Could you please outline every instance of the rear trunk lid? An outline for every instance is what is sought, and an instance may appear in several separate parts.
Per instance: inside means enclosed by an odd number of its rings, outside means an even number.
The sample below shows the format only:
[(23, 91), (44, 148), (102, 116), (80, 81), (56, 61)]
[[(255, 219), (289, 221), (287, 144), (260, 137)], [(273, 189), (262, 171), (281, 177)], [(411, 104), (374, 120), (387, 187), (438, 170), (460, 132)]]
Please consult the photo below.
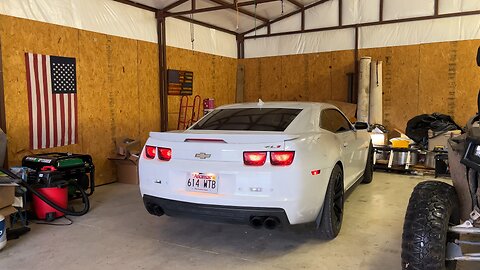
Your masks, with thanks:
[(184, 160), (232, 162), (243, 162), (243, 152), (248, 151), (280, 151), (285, 150), (285, 141), (297, 139), (298, 135), (285, 134), (281, 132), (269, 132), (241, 131), (230, 132), (226, 131), (189, 131), (182, 132), (151, 132), (147, 145), (172, 148), (172, 160)]

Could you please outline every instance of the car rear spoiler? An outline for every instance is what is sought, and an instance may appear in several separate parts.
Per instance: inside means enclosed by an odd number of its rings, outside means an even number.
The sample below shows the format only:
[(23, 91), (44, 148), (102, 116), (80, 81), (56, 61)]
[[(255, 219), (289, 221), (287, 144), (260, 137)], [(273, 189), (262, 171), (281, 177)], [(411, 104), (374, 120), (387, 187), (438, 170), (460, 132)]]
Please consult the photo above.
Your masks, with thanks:
[(242, 144), (282, 142), (287, 141), (294, 140), (300, 137), (300, 135), (286, 134), (274, 132), (244, 132), (239, 133), (223, 132), (195, 132), (193, 133), (181, 131), (177, 131), (175, 132), (150, 132), (150, 138), (161, 141), (176, 142), (186, 142), (219, 143)]

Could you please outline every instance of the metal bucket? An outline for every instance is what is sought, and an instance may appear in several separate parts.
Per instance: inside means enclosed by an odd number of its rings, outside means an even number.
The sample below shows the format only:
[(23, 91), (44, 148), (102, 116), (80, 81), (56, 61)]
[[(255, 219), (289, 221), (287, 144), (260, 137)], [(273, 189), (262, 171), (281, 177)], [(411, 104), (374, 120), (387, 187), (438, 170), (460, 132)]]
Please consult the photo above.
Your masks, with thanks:
[[(398, 166), (403, 166), (407, 164), (407, 157), (408, 153), (407, 151), (403, 152), (398, 151), (394, 151), (393, 154), (393, 160), (392, 164)], [(418, 153), (415, 151), (411, 151), (410, 154), (410, 161), (409, 165), (414, 165), (418, 163)]]

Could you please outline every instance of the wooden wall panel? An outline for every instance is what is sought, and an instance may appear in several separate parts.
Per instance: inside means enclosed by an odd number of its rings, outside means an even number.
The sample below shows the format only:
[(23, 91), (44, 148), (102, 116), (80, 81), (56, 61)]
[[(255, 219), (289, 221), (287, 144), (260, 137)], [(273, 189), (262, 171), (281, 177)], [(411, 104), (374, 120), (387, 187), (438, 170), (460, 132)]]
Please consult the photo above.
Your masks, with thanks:
[[(449, 100), (449, 93), (450, 89), (449, 82), (449, 65), (454, 69), (455, 59), (453, 59), (453, 63), (450, 61), (452, 57), (450, 49), (452, 43), (436, 43), (434, 44), (424, 44), (419, 46), (420, 52), (419, 75), (418, 110), (418, 114), (426, 113), (429, 114), (435, 112), (453, 115), (454, 106), (450, 107)], [(453, 71), (455, 74), (455, 68)]]
[[(114, 142), (117, 137), (127, 136), (140, 139), (144, 144), (150, 130), (159, 130), (160, 120), (158, 81), (158, 53), (156, 44), (117, 37), (39, 22), (5, 16), (0, 16), (0, 37), (2, 41), (5, 87), (5, 100), (7, 124), (9, 166), (19, 165), (22, 157), (29, 153), (60, 152), (91, 153), (97, 168), (97, 185), (115, 181), (115, 170), (112, 162), (106, 159), (115, 152)], [(78, 107), (78, 144), (68, 146), (34, 151), (29, 150), (27, 87), (24, 52), (32, 52), (44, 54), (75, 57), (77, 61)]]
[[(188, 50), (171, 47), (167, 47), (167, 65), (169, 69), (185, 70), (194, 72), (193, 96), (188, 96), (189, 104), (192, 104), (196, 95), (200, 95), (202, 103), (204, 98), (214, 98), (216, 106), (232, 103), (235, 101), (237, 63), (236, 59), (196, 52)], [(173, 130), (177, 128), (178, 119), (178, 115), (180, 107), (180, 96), (168, 96), (168, 129)], [(200, 104), (201, 115), (203, 115), (202, 104)], [(190, 114), (188, 114), (186, 119), (190, 119)]]
[(243, 59), (239, 60), (239, 64), (245, 66), (245, 88), (244, 92), (246, 101), (255, 101), (261, 98), (265, 101), (322, 101), (331, 100), (346, 101), (348, 82), (347, 73), (354, 71), (353, 60), (354, 55), (352, 51), (342, 51), (340, 52), (328, 52), (315, 54), (295, 55), (259, 58), (255, 59)]
[(331, 52), (331, 82), (332, 93), (331, 100), (340, 101), (347, 101), (348, 97), (348, 80), (347, 73), (354, 73), (354, 51), (339, 51), (337, 52)]
[(140, 118), (140, 138), (142, 142), (146, 142), (150, 131), (160, 131), (160, 97), (159, 88), (158, 65), (158, 51), (157, 44), (142, 41), (138, 41), (137, 45), (138, 57), (137, 61), (138, 75), (139, 116)]
[[(78, 30), (65, 27), (60, 27), (53, 25), (5, 16), (0, 16), (0, 36), (2, 40), (2, 47), (4, 75), (4, 81), (5, 103), (7, 126), (8, 140), (8, 157), (9, 163), (19, 165), (23, 156), (30, 153), (29, 146), (29, 131), (28, 108), (26, 76), (25, 59), (25, 52), (68, 56), (73, 57), (78, 57)], [(70, 146), (50, 149), (50, 151), (56, 151), (77, 152), (81, 149), (78, 144)]]
[(391, 103), (392, 105), (390, 109), (392, 117), (389, 123), (390, 128), (397, 128), (403, 130), (405, 129), (407, 121), (418, 114), (419, 76), (419, 64), (420, 58), (418, 46), (407, 46), (403, 47), (394, 47), (391, 53), (392, 54), (391, 61), (391, 69), (395, 73), (391, 79), (391, 86), (390, 93), (392, 102)]
[[(286, 98), (293, 101), (305, 101), (309, 99), (308, 94), (308, 81), (305, 74), (309, 74), (308, 63), (307, 61), (308, 55), (297, 55), (293, 56), (281, 56), (281, 65), (283, 74), (285, 74), (288, 76), (281, 76), (282, 86), (282, 101)], [(284, 79), (288, 77), (288, 80)]]
[(331, 99), (332, 95), (332, 85), (331, 74), (332, 58), (331, 53), (321, 53), (317, 54), (307, 54), (306, 64), (308, 68), (308, 73), (304, 74), (298, 74), (298, 76), (303, 77), (307, 79), (308, 99), (310, 101), (318, 101), (327, 100)]
[[(476, 100), (477, 90), (480, 86), (480, 68), (476, 67), (475, 58), (478, 45), (478, 41), (463, 41), (380, 48), (363, 49), (359, 51), (359, 57), (370, 56), (375, 60), (383, 61), (383, 100), (384, 124), (390, 128), (405, 129), (407, 121), (418, 114), (439, 112), (452, 115), (459, 125), (463, 126), (468, 118), (476, 112)], [(244, 92), (246, 101), (256, 101), (258, 97), (262, 97), (265, 101), (290, 100), (299, 100), (320, 101), (331, 100), (346, 101), (348, 80), (346, 73), (354, 71), (354, 51), (337, 51), (332, 52), (298, 55), (245, 59), (239, 60), (239, 64), (244, 66), (245, 72), (245, 81)], [(283, 89), (279, 94), (278, 89)], [(308, 97), (304, 99), (299, 96)]]
[(79, 143), (82, 147), (81, 152), (92, 155), (96, 169), (97, 178), (99, 183), (110, 182), (115, 176), (111, 162), (105, 158), (107, 154), (110, 154), (115, 146), (112, 130), (112, 115), (110, 112), (110, 95), (108, 51), (108, 35), (84, 31), (79, 31), (79, 54), (77, 60), (78, 100), (78, 113)]
[(456, 89), (455, 94), (455, 113), (454, 118), (459, 126), (464, 126), (470, 117), (472, 117), (477, 111), (477, 107), (476, 100), (478, 92), (480, 88), (480, 67), (477, 66), (476, 61), (476, 55), (479, 44), (480, 45), (478, 40), (473, 40), (467, 41), (458, 42), (457, 49), (457, 57), (455, 85)]
[[(114, 120), (112, 134), (115, 138), (125, 136), (131, 138), (140, 138), (139, 125), (140, 121), (139, 110), (138, 82), (137, 71), (137, 41), (113, 36), (109, 36), (109, 46), (111, 49), (111, 53), (109, 53), (109, 77), (111, 77), (110, 84), (109, 95), (113, 98), (108, 106), (114, 111), (113, 116)], [(125, 48), (132, 48), (126, 51)]]

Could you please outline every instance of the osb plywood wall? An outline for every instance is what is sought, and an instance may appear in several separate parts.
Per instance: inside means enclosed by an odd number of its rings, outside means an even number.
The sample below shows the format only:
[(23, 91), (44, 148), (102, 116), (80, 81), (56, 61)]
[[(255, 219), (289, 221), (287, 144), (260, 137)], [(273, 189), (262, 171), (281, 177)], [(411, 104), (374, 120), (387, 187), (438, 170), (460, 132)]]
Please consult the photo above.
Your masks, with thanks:
[(476, 64), (476, 55), (480, 40), (460, 41), (382, 48), (360, 50), (360, 56), (370, 56), (384, 62), (383, 68), (384, 84), (383, 91), (384, 113), (385, 125), (401, 129), (405, 129), (407, 121), (418, 114), (438, 112), (451, 115), (460, 126), (464, 126), (467, 120), (476, 113), (476, 99), (480, 83), (480, 69)]
[(342, 51), (338, 52), (329, 52), (323, 53), (285, 56), (245, 59), (239, 60), (239, 65), (243, 65), (245, 70), (244, 93), (244, 101), (256, 101), (260, 98), (265, 101), (278, 101), (282, 100), (305, 101), (313, 101), (332, 100), (345, 101), (347, 98), (347, 87), (348, 81), (346, 73), (353, 72), (354, 68), (353, 60), (354, 56), (353, 51)]
[(78, 109), (78, 128), (79, 144), (33, 152), (34, 153), (57, 151), (64, 152), (87, 153), (92, 155), (97, 169), (97, 184), (107, 183), (115, 180), (114, 165), (106, 158), (114, 153), (114, 142), (117, 137), (126, 136), (139, 139), (144, 143), (150, 130), (158, 130), (160, 126), (160, 118), (158, 80), (158, 53), (156, 44), (122, 38), (65, 27), (5, 16), (0, 16), (0, 39), (3, 57), (4, 85), (8, 143), (8, 157), (10, 165), (19, 165), (23, 156), (32, 153), (29, 149), (29, 133), (26, 73), (24, 53), (29, 52), (52, 55), (75, 57), (77, 61)]
[[(359, 50), (359, 57), (370, 56), (375, 60), (383, 60), (383, 96), (384, 124), (391, 128), (405, 129), (407, 121), (418, 114), (439, 112), (453, 116), (457, 123), (461, 126), (465, 124), (468, 118), (476, 112), (476, 98), (480, 84), (480, 71), (475, 62), (477, 49), (480, 44), (479, 40), (473, 40), (381, 48)], [(354, 71), (354, 51), (339, 51), (334, 52), (248, 59), (239, 60), (239, 65), (243, 65), (245, 70), (244, 93), (245, 101), (255, 101), (261, 98), (265, 101), (287, 100), (310, 101), (322, 101), (331, 100), (346, 101), (348, 79), (346, 73)]]
[[(215, 98), (215, 106), (218, 106), (235, 102), (237, 65), (237, 59), (196, 52), (177, 48), (167, 47), (167, 65), (169, 69), (192, 71), (194, 75), (193, 82), (193, 95), (188, 97), (188, 105), (193, 105), (194, 99), (196, 95), (200, 95), (200, 116), (203, 116), (202, 103), (203, 99), (208, 98)], [(168, 129), (173, 130), (177, 129), (180, 105), (180, 96), (174, 96), (172, 95), (168, 97)], [(187, 114), (187, 119), (192, 118), (189, 110)], [(185, 97), (183, 105), (187, 104), (187, 100)]]

